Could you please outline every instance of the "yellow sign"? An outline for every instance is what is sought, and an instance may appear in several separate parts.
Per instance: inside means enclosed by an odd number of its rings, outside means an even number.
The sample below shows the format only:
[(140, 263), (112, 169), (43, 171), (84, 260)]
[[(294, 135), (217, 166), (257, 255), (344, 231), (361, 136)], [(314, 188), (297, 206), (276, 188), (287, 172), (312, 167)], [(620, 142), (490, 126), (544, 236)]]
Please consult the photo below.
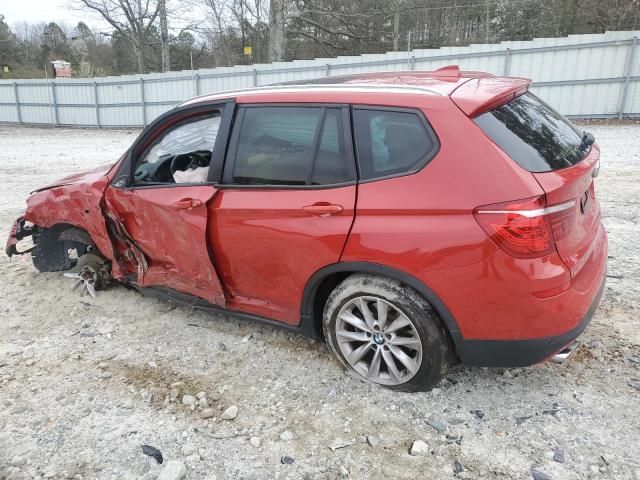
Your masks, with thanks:
[(244, 49), (244, 55), (252, 55), (252, 47), (250, 46), (245, 46)]
[(6, 63), (3, 67), (4, 73), (9, 73), (9, 65), (6, 65)]

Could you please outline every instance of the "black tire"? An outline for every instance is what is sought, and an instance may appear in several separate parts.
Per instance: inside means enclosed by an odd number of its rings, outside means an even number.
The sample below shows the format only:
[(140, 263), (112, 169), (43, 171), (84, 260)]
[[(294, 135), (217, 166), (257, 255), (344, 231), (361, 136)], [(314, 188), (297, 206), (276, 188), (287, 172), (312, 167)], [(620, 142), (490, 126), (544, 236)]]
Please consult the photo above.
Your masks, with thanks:
[(59, 236), (64, 229), (55, 226), (39, 232), (34, 239), (35, 247), (32, 251), (32, 260), (35, 267), (39, 272), (51, 272), (71, 269), (75, 264), (76, 260), (69, 257), (67, 246), (68, 242), (59, 240)]
[[(323, 317), (323, 333), (328, 345), (334, 356), (342, 366), (354, 373), (357, 377), (369, 382), (376, 383), (393, 390), (404, 391), (427, 391), (434, 387), (445, 376), (450, 363), (452, 348), (449, 336), (440, 318), (427, 301), (413, 289), (395, 280), (367, 274), (355, 274), (348, 277), (333, 290), (325, 305)], [(411, 332), (416, 332), (421, 344), (422, 350), (420, 354), (420, 366), (406, 382), (391, 385), (369, 379), (350, 365), (340, 348), (336, 335), (336, 326), (339, 313), (343, 308), (359, 297), (381, 299), (395, 308), (399, 313), (403, 313), (412, 325), (406, 328), (416, 328)], [(379, 345), (372, 345), (371, 349), (383, 348)]]

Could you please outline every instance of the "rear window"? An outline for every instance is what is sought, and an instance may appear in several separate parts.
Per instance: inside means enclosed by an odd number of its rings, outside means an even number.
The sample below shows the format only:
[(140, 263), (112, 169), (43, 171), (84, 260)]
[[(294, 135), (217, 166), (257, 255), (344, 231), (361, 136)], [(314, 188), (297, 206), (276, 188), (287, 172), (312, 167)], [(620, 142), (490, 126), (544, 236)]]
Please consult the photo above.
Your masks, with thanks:
[(522, 167), (532, 172), (544, 172), (562, 169), (579, 163), (585, 156), (589, 149), (582, 148), (582, 133), (570, 121), (547, 105), (533, 94), (525, 93), (506, 104), (475, 118), (474, 122), (503, 150)]

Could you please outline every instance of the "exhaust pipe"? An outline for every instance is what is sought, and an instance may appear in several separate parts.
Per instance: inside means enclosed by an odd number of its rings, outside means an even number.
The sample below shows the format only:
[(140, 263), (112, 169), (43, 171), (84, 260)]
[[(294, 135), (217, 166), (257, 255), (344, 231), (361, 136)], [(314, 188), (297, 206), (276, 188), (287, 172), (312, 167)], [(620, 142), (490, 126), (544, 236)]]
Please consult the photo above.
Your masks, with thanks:
[(550, 360), (553, 363), (558, 364), (562, 364), (580, 345), (580, 341), (574, 341), (563, 349), (551, 357)]

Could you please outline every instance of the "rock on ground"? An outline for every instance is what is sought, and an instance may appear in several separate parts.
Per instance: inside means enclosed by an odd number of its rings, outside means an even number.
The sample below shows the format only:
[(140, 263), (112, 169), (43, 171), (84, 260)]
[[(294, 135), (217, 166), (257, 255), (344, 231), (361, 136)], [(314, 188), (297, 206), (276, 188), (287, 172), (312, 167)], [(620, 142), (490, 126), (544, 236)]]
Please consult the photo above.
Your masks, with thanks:
[(235, 419), (237, 415), (239, 410), (237, 406), (233, 405), (233, 406), (228, 407), (223, 413), (220, 418), (224, 420), (231, 420)]
[(417, 456), (424, 455), (429, 453), (430, 449), (429, 445), (425, 442), (421, 440), (417, 440), (413, 442), (413, 443), (410, 450), (410, 454), (413, 456)]
[(180, 461), (175, 460), (171, 460), (165, 463), (156, 480), (180, 480), (186, 475), (187, 471), (186, 466)]

